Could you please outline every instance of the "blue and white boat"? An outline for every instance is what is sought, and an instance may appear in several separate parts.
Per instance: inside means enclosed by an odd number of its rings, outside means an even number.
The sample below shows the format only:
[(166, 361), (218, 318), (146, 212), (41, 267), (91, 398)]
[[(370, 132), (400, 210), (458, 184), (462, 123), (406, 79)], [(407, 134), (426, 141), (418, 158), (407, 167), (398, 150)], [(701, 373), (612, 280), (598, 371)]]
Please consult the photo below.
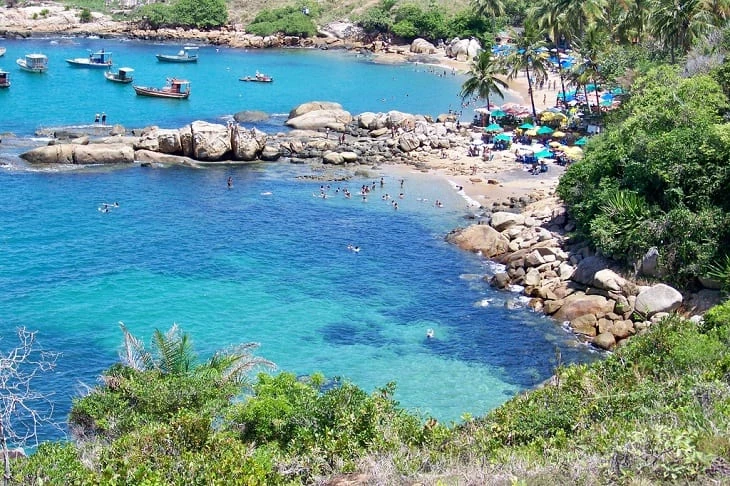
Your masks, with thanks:
[(112, 66), (112, 52), (106, 52), (102, 49), (102, 51), (90, 53), (88, 57), (68, 59), (65, 60), (74, 67), (102, 68), (106, 69)]
[(157, 54), (156, 57), (160, 62), (183, 63), (197, 62), (198, 58), (198, 47), (194, 46), (186, 46), (175, 55)]
[(35, 53), (33, 54), (28, 54), (23, 58), (17, 59), (16, 63), (22, 70), (35, 73), (45, 73), (48, 69), (48, 57), (43, 54)]

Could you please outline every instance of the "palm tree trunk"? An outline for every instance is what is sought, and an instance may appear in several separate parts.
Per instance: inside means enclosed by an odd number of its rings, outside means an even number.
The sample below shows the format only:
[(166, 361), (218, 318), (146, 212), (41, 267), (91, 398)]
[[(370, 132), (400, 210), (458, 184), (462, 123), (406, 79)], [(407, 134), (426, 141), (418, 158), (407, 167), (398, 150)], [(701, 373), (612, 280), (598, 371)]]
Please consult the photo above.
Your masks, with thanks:
[(558, 55), (558, 59), (559, 75), (561, 82), (561, 86), (563, 95), (563, 99), (564, 107), (562, 108), (567, 108), (567, 95), (566, 93), (564, 79), (560, 57), (559, 52)]
[(534, 102), (534, 97), (533, 92), (532, 83), (529, 70), (529, 64), (526, 65), (526, 70), (528, 85), (528, 92), (530, 96), (531, 105), (534, 119), (535, 122), (537, 119), (536, 110)]

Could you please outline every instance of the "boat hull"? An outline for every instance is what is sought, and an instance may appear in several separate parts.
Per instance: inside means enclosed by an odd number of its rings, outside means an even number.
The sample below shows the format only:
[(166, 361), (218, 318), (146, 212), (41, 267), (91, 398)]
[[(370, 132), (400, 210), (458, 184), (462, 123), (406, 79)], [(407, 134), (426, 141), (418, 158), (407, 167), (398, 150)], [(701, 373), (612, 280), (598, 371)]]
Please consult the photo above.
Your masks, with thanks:
[(16, 61), (21, 70), (28, 72), (35, 73), (44, 73), (48, 70), (48, 66), (38, 67), (30, 67), (26, 64), (24, 60), (20, 59)]
[(86, 58), (78, 58), (74, 59), (66, 59), (67, 63), (74, 67), (90, 68), (94, 68), (107, 69), (112, 66), (112, 62), (107, 62), (101, 63), (95, 62), (91, 62)]
[(247, 77), (241, 78), (240, 77), (240, 81), (248, 82), (269, 83), (273, 82), (273, 78), (267, 77), (263, 78), (259, 78), (248, 76)]
[(4, 55), (6, 52), (6, 48), (2, 47), (0, 47), (0, 57), (4, 56)]
[(133, 82), (133, 77), (131, 77), (119, 78), (117, 73), (109, 72), (105, 72), (104, 75), (107, 80), (118, 83), (123, 84), (128, 84)]
[(156, 56), (159, 62), (178, 63), (194, 63), (198, 60), (197, 56), (184, 56), (168, 55), (164, 55), (158, 54)]
[(187, 99), (191, 93), (188, 91), (180, 92), (176, 92), (165, 89), (155, 88), (140, 86), (133, 86), (134, 89), (137, 95), (143, 96), (163, 98), (174, 99)]

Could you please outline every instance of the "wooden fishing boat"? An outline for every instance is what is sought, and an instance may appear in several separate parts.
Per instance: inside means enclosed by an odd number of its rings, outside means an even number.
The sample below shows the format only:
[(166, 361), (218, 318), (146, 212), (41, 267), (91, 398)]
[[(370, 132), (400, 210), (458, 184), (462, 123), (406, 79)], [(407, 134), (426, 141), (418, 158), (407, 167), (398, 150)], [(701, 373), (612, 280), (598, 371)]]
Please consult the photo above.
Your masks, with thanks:
[(9, 78), (9, 73), (1, 69), (0, 70), (0, 88), (9, 88), (11, 84)]
[(247, 76), (239, 79), (240, 81), (249, 82), (257, 82), (268, 83), (273, 82), (273, 77), (260, 73), (259, 74), (258, 70), (254, 76)]
[(68, 59), (66, 59), (66, 62), (75, 67), (100, 68), (108, 68), (112, 66), (112, 52), (106, 52), (102, 49), (102, 51), (90, 53), (88, 57)]
[(48, 57), (43, 54), (28, 54), (23, 58), (17, 59), (16, 63), (17, 63), (22, 70), (30, 72), (39, 73), (43, 73), (47, 71), (48, 67)]
[(180, 63), (184, 63), (197, 62), (198, 58), (198, 47), (194, 46), (186, 46), (175, 55), (156, 54), (158, 61), (163, 62)]
[(119, 68), (117, 72), (109, 71), (105, 71), (104, 75), (106, 79), (113, 82), (127, 84), (133, 82), (133, 78), (132, 74), (134, 69), (127, 67)]
[(168, 80), (167, 85), (161, 88), (157, 88), (140, 86), (132, 86), (137, 94), (137, 95), (144, 96), (165, 98), (178, 99), (187, 99), (190, 94), (190, 81), (173, 78)]

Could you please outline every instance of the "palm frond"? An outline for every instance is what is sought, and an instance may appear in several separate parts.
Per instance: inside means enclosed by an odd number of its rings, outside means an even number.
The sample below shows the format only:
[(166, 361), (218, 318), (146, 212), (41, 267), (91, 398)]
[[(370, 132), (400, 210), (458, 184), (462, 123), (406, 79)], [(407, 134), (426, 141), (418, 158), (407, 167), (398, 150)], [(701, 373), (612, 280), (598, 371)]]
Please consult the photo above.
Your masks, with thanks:
[(144, 343), (133, 335), (120, 320), (119, 324), (123, 334), (123, 345), (119, 352), (120, 358), (123, 364), (138, 371), (142, 371), (150, 369), (153, 365), (153, 357), (145, 348)]

